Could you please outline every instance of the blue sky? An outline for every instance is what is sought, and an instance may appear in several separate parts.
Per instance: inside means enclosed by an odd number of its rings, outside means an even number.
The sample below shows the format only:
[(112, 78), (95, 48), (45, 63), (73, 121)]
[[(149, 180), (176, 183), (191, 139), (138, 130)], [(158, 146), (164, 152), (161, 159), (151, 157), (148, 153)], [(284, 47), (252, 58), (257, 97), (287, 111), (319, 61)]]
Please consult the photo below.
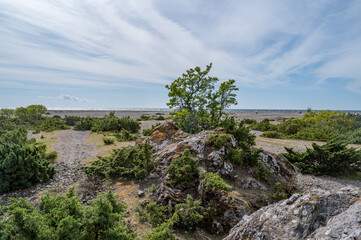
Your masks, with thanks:
[(109, 0), (98, 1), (94, 0), (0, 0), (0, 107), (16, 107), (34, 104), (42, 104), (49, 108), (82, 109), (164, 108), (168, 100), (167, 91), (164, 86), (180, 76), (188, 69), (197, 66), (204, 67), (212, 61), (213, 67), (209, 75), (217, 77), (222, 81), (234, 78), (239, 89), (237, 93), (238, 105), (234, 108), (285, 109), (328, 109), (361, 110), (361, 1), (341, 0), (279, 1), (275, 0), (253, 1), (228, 0), (222, 1), (178, 1), (142, 0), (133, 1)]

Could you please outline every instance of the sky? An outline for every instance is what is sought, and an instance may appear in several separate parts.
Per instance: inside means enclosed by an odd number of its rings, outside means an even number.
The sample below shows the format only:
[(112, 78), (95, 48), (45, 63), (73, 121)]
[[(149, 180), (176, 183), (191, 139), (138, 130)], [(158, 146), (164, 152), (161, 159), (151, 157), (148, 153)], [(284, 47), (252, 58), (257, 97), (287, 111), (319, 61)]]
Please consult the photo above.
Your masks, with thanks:
[(220, 82), (234, 79), (239, 89), (236, 93), (238, 104), (232, 108), (249, 109), (302, 109), (361, 110), (361, 1), (343, 0), (282, 0), (257, 0), (253, 1), (231, 0), (218, 1), (214, 0), (175, 0), (169, 1), (147, 0), (0, 0), (0, 108), (12, 108), (40, 103), (50, 109), (113, 109), (136, 108), (167, 108), (168, 92), (165, 86), (182, 75), (186, 70), (198, 66), (203, 68), (212, 61), (213, 67), (208, 75), (219, 78)]

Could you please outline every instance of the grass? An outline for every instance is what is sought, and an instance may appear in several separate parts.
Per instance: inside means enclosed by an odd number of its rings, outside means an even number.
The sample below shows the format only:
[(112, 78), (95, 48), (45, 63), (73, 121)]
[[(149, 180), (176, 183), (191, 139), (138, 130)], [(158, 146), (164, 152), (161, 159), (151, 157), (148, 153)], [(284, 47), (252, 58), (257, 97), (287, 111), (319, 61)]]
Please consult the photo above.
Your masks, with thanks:
[(92, 157), (89, 158), (83, 161), (83, 163), (90, 163), (98, 159), (97, 156), (105, 156), (109, 155), (114, 151), (112, 150), (117, 149), (125, 147), (131, 145), (133, 145), (134, 141), (126, 142), (119, 142), (116, 140), (114, 136), (107, 135), (108, 138), (113, 138), (115, 139), (115, 140), (114, 144), (109, 145), (105, 145), (103, 141), (103, 139), (104, 135), (99, 133), (93, 132), (92, 132), (87, 135), (87, 144), (95, 145), (95, 149), (92, 153)]
[(354, 173), (349, 175), (340, 176), (339, 178), (341, 178), (347, 180), (354, 180), (361, 181), (361, 172), (356, 172), (358, 173)]
[[(57, 131), (47, 132), (41, 132), (37, 134), (34, 134), (35, 137), (38, 137), (39, 135), (39, 139), (37, 139), (37, 142), (45, 144), (47, 147), (47, 153), (53, 151), (55, 151), (55, 144), (58, 143), (59, 132), (64, 130), (55, 130)], [(59, 162), (61, 158), (62, 157), (58, 154), (57, 158), (55, 161), (55, 162)], [(41, 137), (42, 136), (44, 137)]]

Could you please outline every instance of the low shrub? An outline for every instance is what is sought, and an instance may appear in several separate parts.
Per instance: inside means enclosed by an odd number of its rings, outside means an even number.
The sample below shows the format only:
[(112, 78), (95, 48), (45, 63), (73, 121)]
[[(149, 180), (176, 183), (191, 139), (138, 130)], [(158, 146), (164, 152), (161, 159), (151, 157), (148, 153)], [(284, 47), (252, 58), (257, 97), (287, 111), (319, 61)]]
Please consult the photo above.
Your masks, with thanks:
[(66, 125), (64, 120), (59, 117), (55, 116), (53, 117), (47, 117), (43, 120), (38, 123), (38, 126), (35, 127), (37, 131), (41, 131), (50, 132), (56, 130), (63, 130), (68, 129), (70, 128)]
[(281, 183), (280, 182), (276, 182), (273, 187), (274, 193), (270, 194), (270, 197), (276, 200), (280, 200), (285, 199), (288, 197), (287, 194), (282, 187)]
[(93, 240), (106, 239), (113, 239), (132, 240), (136, 238), (135, 232), (127, 227), (124, 219), (126, 207), (123, 203), (117, 202), (116, 198), (110, 191), (106, 194), (102, 194), (88, 205), (85, 206), (80, 204), (80, 200), (74, 197), (73, 189), (70, 189), (67, 195), (46, 196), (41, 198), (37, 206), (34, 206), (24, 199), (12, 199), (10, 205), (5, 208), (5, 218), (0, 223), (0, 239), (40, 239), (69, 240), (73, 239), (82, 240), (95, 239)]
[(103, 138), (103, 141), (105, 145), (111, 145), (115, 143), (113, 142), (115, 142), (113, 138)]
[(232, 139), (230, 135), (228, 134), (213, 134), (209, 136), (206, 142), (207, 145), (214, 146), (214, 147), (219, 149), (223, 147), (228, 145), (231, 141)]
[(234, 136), (241, 147), (247, 146), (251, 146), (255, 145), (255, 140), (256, 136), (250, 132), (249, 126), (248, 128), (243, 121), (239, 122), (236, 121), (234, 117), (229, 117), (225, 119), (218, 125), (226, 129), (228, 134), (229, 133)]
[(193, 200), (192, 196), (188, 194), (186, 200), (185, 198), (185, 203), (182, 203), (175, 205), (175, 211), (171, 219), (178, 227), (182, 228), (193, 229), (196, 225), (202, 221), (206, 212), (205, 208), (201, 205), (201, 201), (199, 200)]
[(251, 125), (251, 127), (253, 130), (266, 131), (270, 131), (275, 130), (276, 126), (275, 126), (271, 124), (270, 125), (270, 120), (268, 119), (263, 119), (263, 120), (257, 123)]
[(260, 158), (260, 153), (263, 151), (260, 149), (251, 149), (250, 147), (246, 146), (245, 145), (243, 149), (228, 149), (228, 158), (234, 163), (240, 166), (247, 166), (251, 167), (255, 166)]
[(258, 165), (255, 176), (256, 179), (265, 183), (268, 183), (269, 181), (269, 177), (271, 174), (271, 172), (265, 167), (264, 163), (260, 160), (258, 160), (257, 165)]
[(168, 216), (168, 207), (159, 205), (154, 202), (151, 202), (147, 204), (144, 209), (144, 214), (149, 221), (154, 225), (152, 226), (156, 226), (160, 225), (167, 220)]
[(172, 233), (173, 227), (173, 223), (169, 221), (166, 222), (155, 228), (152, 229), (150, 233), (145, 234), (142, 239), (145, 240), (174, 240), (176, 239), (174, 235)]
[(87, 130), (91, 130), (94, 124), (94, 119), (90, 117), (85, 117), (87, 118), (82, 118), (78, 121), (75, 123), (74, 130), (84, 131)]
[(147, 176), (152, 169), (153, 171), (154, 165), (151, 147), (150, 145), (143, 143), (134, 146), (130, 146), (125, 148), (119, 149), (114, 150), (110, 156), (103, 157), (99, 156), (97, 160), (93, 162), (88, 166), (82, 168), (87, 175), (99, 175), (108, 178), (114, 178), (121, 177), (141, 179)]
[(200, 177), (204, 182), (206, 193), (213, 193), (221, 190), (226, 191), (227, 191), (230, 189), (229, 187), (219, 175), (218, 173), (208, 172), (202, 172)]
[(154, 120), (166, 120), (166, 118), (165, 117), (160, 115), (161, 116), (157, 116)]
[(154, 184), (153, 183), (149, 189), (149, 192), (154, 193), (158, 190), (159, 186), (157, 186)]
[(181, 154), (183, 155), (179, 157), (172, 160), (172, 161), (166, 169), (166, 170), (169, 175), (170, 179), (173, 184), (181, 184), (187, 187), (192, 186), (194, 183), (194, 179), (198, 178), (199, 174), (199, 170), (197, 168), (197, 164), (199, 160), (196, 158), (192, 158), (188, 149), (187, 149)]
[(137, 138), (136, 136), (132, 134), (128, 131), (124, 129), (122, 130), (118, 133), (115, 134), (116, 139), (120, 142), (132, 141), (136, 139)]
[(26, 188), (36, 183), (48, 182), (53, 177), (55, 173), (54, 167), (50, 166), (50, 162), (56, 159), (56, 153), (52, 152), (50, 153), (46, 153), (46, 146), (35, 142), (35, 139), (31, 140), (27, 140), (27, 131), (21, 127), (20, 129), (11, 131), (3, 132), (0, 136), (0, 194), (14, 190)]
[(69, 116), (65, 115), (64, 119), (65, 123), (69, 126), (75, 126), (76, 123), (81, 120), (81, 117), (77, 116)]
[(319, 175), (328, 175), (335, 176), (343, 174), (361, 171), (361, 151), (354, 148), (348, 148), (346, 143), (339, 141), (331, 141), (326, 144), (322, 146), (318, 145), (315, 143), (312, 144), (312, 148), (308, 148), (304, 153), (295, 152), (292, 148), (286, 148), (287, 151), (284, 155), (288, 160), (300, 169), (302, 173), (312, 174)]
[(251, 124), (255, 124), (258, 122), (256, 120), (252, 119), (244, 119), (240, 122), (242, 122), (249, 125)]
[(96, 121), (91, 131), (95, 131), (98, 132), (100, 131), (105, 132), (103, 131), (119, 132), (124, 129), (132, 133), (134, 133), (138, 132), (140, 128), (140, 123), (134, 120), (133, 120), (129, 117), (125, 117), (119, 118), (114, 116), (110, 116)]

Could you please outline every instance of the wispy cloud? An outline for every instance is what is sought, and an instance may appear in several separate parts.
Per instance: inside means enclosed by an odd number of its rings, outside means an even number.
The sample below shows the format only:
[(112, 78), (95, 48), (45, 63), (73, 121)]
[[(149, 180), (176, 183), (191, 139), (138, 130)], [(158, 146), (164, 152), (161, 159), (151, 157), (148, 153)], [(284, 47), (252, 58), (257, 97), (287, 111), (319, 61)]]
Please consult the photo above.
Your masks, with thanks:
[(84, 103), (93, 103), (97, 101), (93, 100), (90, 100), (85, 98), (81, 98), (79, 97), (66, 94), (60, 94), (60, 95), (56, 97), (51, 96), (45, 97), (47, 96), (38, 96), (38, 98), (43, 99), (56, 99), (68, 101), (72, 101)]
[(261, 87), (276, 85), (291, 85), (302, 77), (305, 86), (317, 86), (327, 83), (327, 79), (337, 78), (345, 82), (344, 87), (355, 92), (361, 92), (361, 72), (360, 68), (361, 50), (361, 3), (357, 1), (246, 1), (226, 0), (221, 3), (217, 1), (178, 1), (166, 2), (157, 0), (149, 1), (117, 1), (113, 0), (95, 1), (52, 1), (38, 0), (28, 1), (14, 0), (10, 1), (0, 0), (0, 36), (1, 40), (0, 57), (0, 81), (10, 86), (40, 84), (47, 84), (53, 86), (66, 86), (98, 88), (122, 88), (147, 84), (162, 85), (177, 77), (187, 69), (196, 66), (204, 66), (210, 62), (214, 63), (214, 75), (224, 78), (234, 78), (238, 84)]
[(78, 97), (65, 94), (61, 94), (61, 95), (57, 97), (58, 99), (63, 100), (67, 100), (79, 102), (94, 102), (94, 100), (89, 100), (84, 98), (80, 98)]

